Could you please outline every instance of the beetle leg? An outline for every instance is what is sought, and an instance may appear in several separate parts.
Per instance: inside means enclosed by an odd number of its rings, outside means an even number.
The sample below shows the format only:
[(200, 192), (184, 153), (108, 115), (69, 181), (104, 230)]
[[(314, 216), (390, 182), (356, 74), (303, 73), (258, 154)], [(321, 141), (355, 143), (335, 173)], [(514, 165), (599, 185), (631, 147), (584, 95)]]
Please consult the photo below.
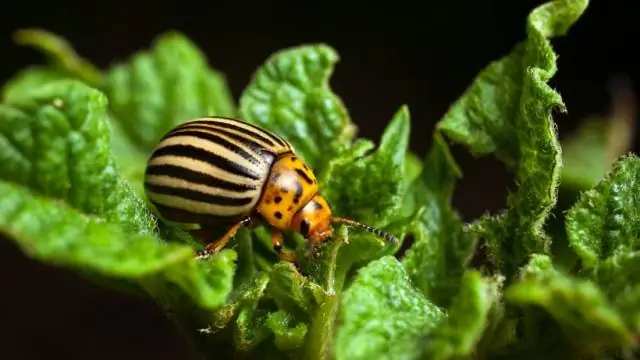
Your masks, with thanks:
[(276, 229), (272, 229), (272, 244), (273, 248), (278, 254), (281, 260), (290, 262), (294, 263), (296, 262), (296, 258), (295, 254), (288, 252), (283, 252), (282, 247), (282, 233)]
[(220, 249), (224, 247), (243, 225), (244, 225), (250, 220), (246, 219), (237, 223), (230, 228), (222, 237), (215, 241), (207, 244), (204, 249), (197, 254), (196, 258), (203, 258), (210, 254), (216, 252)]

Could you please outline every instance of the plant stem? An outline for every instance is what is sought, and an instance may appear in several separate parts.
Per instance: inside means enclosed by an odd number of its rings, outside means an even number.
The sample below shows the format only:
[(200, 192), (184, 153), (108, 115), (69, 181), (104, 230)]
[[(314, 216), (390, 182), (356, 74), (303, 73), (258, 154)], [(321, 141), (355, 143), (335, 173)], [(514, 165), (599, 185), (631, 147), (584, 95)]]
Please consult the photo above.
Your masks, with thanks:
[(305, 359), (314, 360), (326, 360), (331, 359), (332, 353), (335, 325), (340, 303), (339, 301), (342, 288), (346, 275), (346, 271), (339, 271), (334, 280), (335, 287), (333, 294), (327, 296), (322, 304), (321, 304), (312, 320), (309, 335), (309, 341), (307, 346)]
[[(304, 358), (310, 360), (327, 360), (332, 358), (333, 354), (333, 343), (336, 325), (336, 321), (340, 303), (340, 297), (346, 277), (347, 273), (352, 263), (339, 265), (348, 265), (331, 267), (335, 270), (328, 272), (325, 287), (329, 292), (315, 313), (311, 321), (311, 327), (307, 337), (307, 343)], [(338, 253), (341, 243), (331, 249), (331, 262), (337, 266), (338, 260)]]

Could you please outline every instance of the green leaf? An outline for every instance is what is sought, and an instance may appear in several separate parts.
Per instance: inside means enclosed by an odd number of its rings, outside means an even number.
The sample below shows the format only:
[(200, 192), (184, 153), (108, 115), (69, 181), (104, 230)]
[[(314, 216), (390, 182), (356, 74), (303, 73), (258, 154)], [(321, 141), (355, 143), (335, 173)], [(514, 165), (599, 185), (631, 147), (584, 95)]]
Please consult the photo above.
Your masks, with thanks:
[(256, 308), (241, 308), (236, 319), (236, 325), (234, 329), (234, 344), (237, 349), (241, 351), (249, 351), (268, 337), (270, 329), (267, 324), (269, 313), (267, 310)]
[(445, 360), (450, 359), (468, 358), (476, 353), (476, 347), (488, 325), (490, 317), (490, 312), (500, 299), (499, 283), (482, 277), (478, 271), (469, 271), (464, 273), (461, 280), (460, 291), (455, 297), (453, 302), (448, 311), (448, 316), (430, 333), (425, 346), (427, 355), (422, 358)]
[[(639, 295), (637, 291), (640, 287), (640, 251), (632, 251), (624, 252), (620, 251), (600, 263), (592, 276), (602, 289), (616, 305), (619, 298), (626, 314), (625, 319), (633, 319), (640, 316), (640, 309), (636, 306), (627, 309), (625, 296), (630, 296), (630, 298), (635, 298)], [(640, 330), (639, 324), (636, 319), (632, 326)]]
[(298, 350), (305, 359), (327, 359), (333, 357), (333, 344), (338, 323), (338, 312), (345, 282), (349, 279), (348, 274), (356, 269), (360, 263), (365, 264), (369, 261), (384, 255), (384, 243), (374, 236), (364, 233), (347, 236), (347, 226), (339, 226), (333, 239), (322, 246), (318, 253), (306, 254), (304, 247), (298, 250), (300, 274), (290, 264), (279, 263), (274, 266), (271, 272), (271, 282), (269, 288), (269, 294), (278, 305), (279, 309), (284, 310), (298, 322), (308, 324), (303, 348)]
[(405, 179), (407, 184), (411, 184), (415, 179), (419, 177), (423, 169), (423, 165), (422, 160), (418, 156), (411, 152), (407, 152), (405, 160), (405, 166), (406, 164), (405, 173)]
[(0, 146), (6, 150), (0, 153), (0, 160), (4, 165), (0, 171), (1, 186), (0, 191), (0, 229), (29, 255), (41, 261), (123, 280), (132, 279), (152, 293), (152, 282), (166, 282), (177, 285), (181, 292), (188, 294), (199, 307), (213, 308), (222, 304), (231, 288), (235, 251), (225, 253), (206, 263), (195, 262), (193, 248), (166, 243), (156, 236), (156, 220), (150, 213), (141, 199), (135, 195), (127, 181), (120, 177), (110, 152), (110, 134), (106, 106), (106, 98), (102, 93), (75, 80), (62, 80), (44, 85), (20, 97), (19, 101), (0, 105)]
[(339, 58), (335, 50), (325, 44), (310, 44), (282, 50), (272, 54), (254, 74), (251, 82), (243, 92), (239, 101), (240, 112), (243, 119), (275, 132), (291, 142), (300, 156), (320, 174), (326, 162), (348, 148), (355, 134), (355, 129), (341, 100), (330, 90), (329, 79)]
[[(167, 243), (151, 235), (128, 235), (116, 224), (106, 222), (101, 218), (85, 214), (56, 199), (32, 194), (26, 187), (0, 180), (0, 231), (12, 240), (30, 257), (49, 264), (66, 267), (84, 272), (137, 281), (143, 288), (150, 277), (161, 277), (177, 285), (184, 292), (190, 295), (196, 304), (205, 308), (215, 308), (223, 303), (229, 291), (233, 258), (215, 267), (195, 262), (195, 254), (191, 248), (183, 245)], [(232, 252), (218, 256), (236, 256)]]
[[(634, 284), (625, 286), (624, 290), (614, 295), (612, 303), (627, 325), (628, 329), (636, 335), (640, 330), (640, 309), (638, 309), (638, 305), (640, 302), (640, 283), (639, 285), (636, 279)], [(634, 263), (635, 267), (634, 272), (634, 277), (637, 279), (639, 272), (637, 266), (639, 254), (635, 252), (634, 259)], [(637, 344), (632, 344), (636, 346), (637, 348)]]
[[(229, 295), (226, 304), (215, 311), (212, 317), (210, 324), (211, 330), (215, 332), (224, 328), (237, 316), (242, 309), (250, 309), (255, 308), (264, 295), (270, 280), (268, 275), (264, 272), (259, 271), (251, 275), (254, 275), (234, 287), (233, 290)], [(237, 333), (243, 332), (236, 329)]]
[[(308, 287), (313, 297), (307, 295), (306, 298), (316, 301), (318, 305), (312, 307), (312, 312), (308, 314), (310, 322), (310, 326), (306, 338), (304, 349), (304, 358), (308, 360), (333, 358), (333, 344), (338, 323), (337, 320), (342, 292), (348, 273), (352, 268), (355, 258), (346, 249), (355, 244), (348, 237), (347, 227), (342, 226), (337, 229), (337, 233), (330, 242), (325, 245), (320, 254), (313, 254), (307, 257), (301, 258), (300, 267), (304, 273), (308, 274)], [(308, 301), (309, 304), (314, 305), (314, 301)]]
[(524, 269), (522, 278), (508, 289), (505, 296), (508, 301), (522, 306), (531, 305), (542, 307), (561, 325), (567, 337), (573, 341), (583, 353), (594, 354), (605, 348), (615, 349), (623, 346), (630, 345), (633, 338), (620, 316), (596, 285), (591, 281), (570, 276), (554, 269), (550, 258), (545, 255), (535, 255), (528, 266)]
[(115, 121), (110, 121), (109, 125), (112, 136), (110, 145), (112, 154), (115, 162), (118, 167), (120, 175), (127, 180), (137, 195), (146, 200), (146, 194), (144, 188), (144, 182), (145, 166), (149, 158), (149, 154), (143, 151), (133, 143), (129, 139), (121, 124)]
[(530, 13), (527, 23), (527, 40), (518, 44), (510, 54), (484, 68), (460, 99), (451, 108), (437, 127), (450, 138), (468, 147), (472, 153), (480, 155), (491, 153), (504, 162), (515, 172), (518, 191), (509, 197), (510, 210), (501, 219), (507, 236), (488, 239), (495, 258), (507, 259), (509, 267), (503, 271), (510, 277), (515, 273), (515, 268), (526, 261), (528, 254), (549, 252), (549, 239), (541, 230), (551, 208), (555, 205), (561, 165), (561, 154), (556, 135), (556, 127), (550, 115), (553, 110), (564, 110), (564, 105), (559, 94), (546, 84), (556, 71), (556, 57), (548, 39), (564, 35), (583, 13), (588, 4), (588, 0), (557, 0), (539, 6)]
[[(144, 173), (144, 165), (147, 160), (147, 154), (143, 153), (132, 143), (128, 139), (126, 134), (120, 125), (115, 122), (111, 121), (107, 124), (111, 127), (111, 149), (119, 169), (122, 176), (129, 181), (136, 192), (140, 196), (144, 196), (144, 190), (142, 185)], [(39, 88), (53, 82), (71, 78), (63, 72), (51, 67), (37, 66), (33, 66), (24, 69), (17, 73), (14, 77), (7, 81), (1, 91), (0, 97), (3, 102), (8, 103), (19, 103), (21, 98), (30, 97), (33, 91), (39, 91)]]
[(49, 61), (52, 71), (59, 72), (70, 78), (81, 80), (91, 86), (98, 87), (102, 86), (104, 80), (104, 76), (101, 71), (90, 62), (77, 54), (71, 45), (63, 38), (45, 30), (33, 28), (35, 29), (22, 29), (15, 32), (14, 37), (14, 41), (20, 45), (33, 47), (44, 53)]
[(299, 319), (308, 319), (308, 316), (313, 313), (324, 299), (325, 294), (323, 289), (318, 285), (308, 280), (296, 270), (293, 264), (283, 262), (279, 262), (273, 266), (270, 276), (271, 280), (267, 290), (269, 295), (277, 304), (279, 309), (291, 314), (296, 314)]
[(211, 115), (220, 116), (234, 116), (235, 108), (225, 78), (222, 74), (208, 67), (207, 61), (202, 53), (188, 38), (177, 32), (169, 32), (157, 37), (150, 51), (137, 53), (126, 62), (115, 65), (108, 72), (104, 88), (109, 98), (115, 118), (134, 142), (142, 150), (148, 152), (165, 133), (175, 126), (192, 118)]
[(128, 231), (150, 233), (155, 230), (156, 224), (144, 202), (134, 194), (128, 182), (118, 175), (117, 169), (110, 151), (110, 135), (107, 112), (107, 98), (100, 92), (74, 80), (63, 80), (42, 85), (16, 100), (0, 106), (0, 145), (4, 150), (0, 155), (0, 162), (4, 164), (0, 172), (0, 178), (16, 183), (23, 184), (44, 195), (67, 200), (71, 205), (85, 213), (104, 217), (108, 220), (122, 224)]
[(402, 207), (402, 200), (406, 190), (405, 171), (405, 162), (408, 146), (408, 139), (410, 131), (410, 115), (407, 107), (403, 106), (395, 115), (383, 133), (378, 149), (370, 155), (363, 156), (351, 161), (342, 161), (341, 158), (329, 164), (326, 176), (320, 179), (324, 195), (337, 216), (351, 218), (368, 224), (372, 226), (383, 227), (389, 224), (392, 218)]
[(600, 285), (600, 289), (612, 300), (614, 306), (619, 309), (628, 325), (636, 331), (640, 328), (640, 310), (631, 304), (640, 297), (640, 268), (638, 260), (640, 256), (640, 244), (638, 212), (640, 200), (638, 181), (640, 173), (640, 158), (634, 155), (629, 155), (614, 163), (613, 168), (595, 187), (581, 194), (579, 200), (566, 214), (566, 229), (571, 246), (580, 257), (583, 273), (589, 276)]
[(609, 90), (612, 98), (610, 113), (605, 116), (593, 116), (584, 120), (575, 131), (562, 142), (563, 157), (562, 186), (578, 190), (586, 190), (596, 185), (610, 170), (613, 163), (622, 155), (631, 149), (637, 121), (637, 114), (635, 101), (628, 79), (616, 77), (609, 82)]
[(275, 338), (274, 341), (276, 346), (281, 350), (291, 350), (300, 348), (303, 344), (305, 336), (307, 332), (307, 327), (305, 323), (295, 321), (295, 318), (283, 311), (279, 311), (271, 313), (267, 321), (267, 325), (274, 334)]
[(0, 93), (0, 100), (3, 102), (16, 102), (22, 97), (29, 96), (29, 93), (43, 85), (68, 78), (61, 72), (51, 68), (40, 66), (31, 66), (20, 71), (16, 74), (4, 84)]
[(413, 185), (409, 195), (413, 198), (415, 203), (425, 206), (413, 231), (415, 242), (402, 261), (413, 282), (429, 300), (440, 306), (448, 306), (452, 298), (458, 293), (461, 279), (466, 267), (474, 252), (475, 241), (464, 229), (462, 221), (452, 207), (451, 202), (455, 184), (461, 173), (440, 133), (436, 133), (432, 146), (425, 160), (422, 174)]
[(343, 293), (340, 312), (341, 324), (336, 337), (335, 355), (336, 359), (419, 359), (423, 344), (421, 340), (425, 334), (433, 329), (445, 315), (443, 310), (429, 302), (411, 283), (401, 264), (394, 257), (386, 256), (372, 262), (360, 269), (351, 286)]
[(590, 188), (600, 181), (609, 170), (612, 163), (608, 163), (605, 151), (608, 127), (606, 122), (599, 119), (587, 119), (580, 124), (578, 129), (566, 139), (562, 143), (564, 167), (562, 173), (562, 185), (574, 187), (581, 190)]
[(569, 239), (571, 245), (581, 258), (583, 268), (588, 269), (592, 268), (604, 259), (621, 253), (640, 249), (640, 210), (638, 206), (640, 202), (640, 184), (638, 180), (640, 173), (640, 158), (634, 155), (623, 158), (615, 164), (612, 172), (594, 188), (582, 194), (576, 204), (569, 211), (566, 217), (566, 226)]

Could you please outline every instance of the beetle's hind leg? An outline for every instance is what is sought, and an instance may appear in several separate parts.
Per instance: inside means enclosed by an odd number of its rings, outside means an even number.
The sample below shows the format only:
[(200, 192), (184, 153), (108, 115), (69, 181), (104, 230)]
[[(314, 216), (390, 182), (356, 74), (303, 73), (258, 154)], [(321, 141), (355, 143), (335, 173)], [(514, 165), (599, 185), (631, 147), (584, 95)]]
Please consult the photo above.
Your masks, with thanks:
[[(205, 247), (205, 248), (197, 253), (196, 258), (200, 259), (218, 251), (226, 245), (230, 240), (238, 231), (241, 227), (250, 222), (250, 219), (245, 219), (235, 224), (221, 237), (217, 240), (213, 242), (209, 242)], [(194, 236), (202, 238), (206, 235), (203, 234), (208, 232), (208, 230), (200, 228), (202, 229), (195, 230), (191, 232)]]
[(272, 244), (273, 248), (279, 256), (281, 260), (293, 263), (295, 264), (297, 261), (296, 255), (292, 253), (283, 251), (282, 238), (282, 232), (276, 229), (272, 229)]

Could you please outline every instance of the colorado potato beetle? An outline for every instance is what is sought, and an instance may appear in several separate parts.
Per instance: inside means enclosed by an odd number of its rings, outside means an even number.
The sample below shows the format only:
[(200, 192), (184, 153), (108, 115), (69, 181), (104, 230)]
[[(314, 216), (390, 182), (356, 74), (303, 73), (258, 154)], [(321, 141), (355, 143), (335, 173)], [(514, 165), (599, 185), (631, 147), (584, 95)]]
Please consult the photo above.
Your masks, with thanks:
[[(204, 117), (186, 121), (168, 132), (158, 143), (148, 161), (145, 173), (144, 187), (148, 198), (161, 217), (172, 222), (198, 224), (201, 228), (190, 231), (194, 236), (207, 244), (200, 257), (222, 249), (242, 226), (252, 227), (261, 224), (270, 225), (272, 236), (272, 246), (282, 260), (295, 262), (295, 256), (282, 250), (282, 231), (291, 230), (299, 232), (313, 248), (332, 236), (333, 230), (332, 223), (342, 223), (368, 231), (395, 245), (398, 241), (394, 235), (349, 219), (333, 217), (329, 203), (318, 193), (319, 185), (313, 172), (296, 154), (292, 145), (278, 135), (241, 120), (219, 117)], [(219, 239), (212, 242), (211, 230), (221, 226), (230, 226), (229, 230)]]

